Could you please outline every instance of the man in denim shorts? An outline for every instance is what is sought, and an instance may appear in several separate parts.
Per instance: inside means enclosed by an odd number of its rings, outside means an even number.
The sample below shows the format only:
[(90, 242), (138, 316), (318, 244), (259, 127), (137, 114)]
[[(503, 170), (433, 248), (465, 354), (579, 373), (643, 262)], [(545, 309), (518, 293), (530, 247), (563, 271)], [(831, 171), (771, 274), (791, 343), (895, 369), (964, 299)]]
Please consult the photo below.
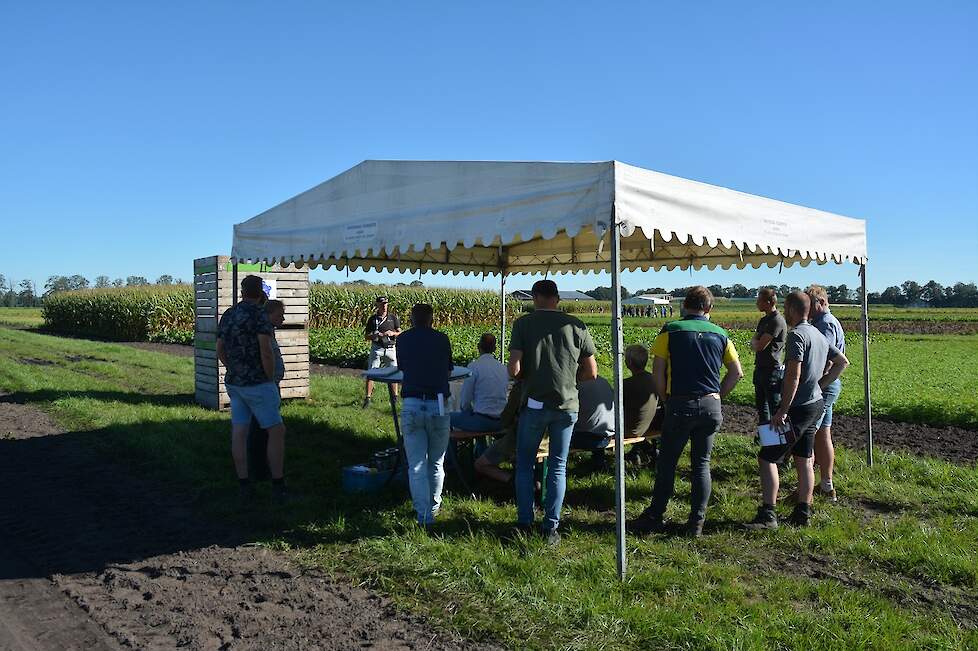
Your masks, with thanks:
[[(838, 379), (824, 387), (823, 394), (825, 405), (824, 415), (819, 424), (815, 436), (815, 460), (819, 467), (820, 481), (816, 491), (830, 502), (837, 502), (836, 491), (833, 483), (834, 463), (834, 448), (831, 436), (831, 429), (834, 405), (841, 393), (842, 383)], [(811, 300), (810, 317), (811, 324), (826, 338), (829, 343), (845, 354), (845, 335), (841, 324), (831, 312), (826, 290), (818, 285), (812, 285), (805, 290)]]
[(273, 493), (277, 501), (284, 501), (285, 497), (283, 476), (285, 427), (280, 416), (280, 396), (275, 380), (274, 328), (260, 303), (263, 297), (262, 278), (250, 274), (241, 281), (242, 301), (227, 310), (221, 317), (218, 329), (217, 356), (226, 369), (225, 384), (231, 403), (232, 443), (232, 455), (238, 478), (242, 499), (249, 500), (254, 493), (248, 474), (247, 439), (253, 416), (260, 426), (268, 432), (267, 453), (273, 486)]
[[(781, 405), (771, 420), (771, 426), (778, 428), (789, 427), (785, 444), (762, 446), (758, 455), (759, 470), (762, 488), (762, 502), (754, 519), (745, 525), (751, 529), (774, 529), (779, 526), (775, 508), (779, 486), (778, 463), (788, 454), (792, 454), (798, 477), (797, 501), (789, 522), (798, 526), (807, 526), (810, 522), (814, 480), (812, 461), (815, 431), (824, 411), (823, 389), (836, 380), (849, 363), (844, 355), (806, 320), (810, 305), (808, 295), (800, 291), (793, 291), (785, 298), (785, 318), (791, 328), (786, 341), (785, 368)], [(830, 361), (832, 365), (827, 373), (823, 373)]]

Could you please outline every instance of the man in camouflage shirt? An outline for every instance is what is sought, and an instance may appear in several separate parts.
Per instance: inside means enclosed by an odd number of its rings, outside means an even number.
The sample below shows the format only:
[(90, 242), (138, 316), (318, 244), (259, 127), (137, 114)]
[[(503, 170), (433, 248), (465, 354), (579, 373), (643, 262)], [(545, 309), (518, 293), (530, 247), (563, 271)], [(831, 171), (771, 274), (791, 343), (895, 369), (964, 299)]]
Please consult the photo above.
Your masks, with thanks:
[(222, 315), (218, 329), (217, 355), (226, 368), (225, 383), (231, 404), (232, 440), (232, 455), (239, 480), (242, 497), (249, 500), (253, 491), (248, 475), (247, 438), (253, 416), (268, 433), (267, 454), (276, 500), (285, 500), (283, 472), (285, 427), (280, 414), (280, 395), (275, 381), (274, 328), (260, 304), (263, 294), (263, 283), (261, 277), (250, 275), (241, 281), (242, 301), (230, 308)]

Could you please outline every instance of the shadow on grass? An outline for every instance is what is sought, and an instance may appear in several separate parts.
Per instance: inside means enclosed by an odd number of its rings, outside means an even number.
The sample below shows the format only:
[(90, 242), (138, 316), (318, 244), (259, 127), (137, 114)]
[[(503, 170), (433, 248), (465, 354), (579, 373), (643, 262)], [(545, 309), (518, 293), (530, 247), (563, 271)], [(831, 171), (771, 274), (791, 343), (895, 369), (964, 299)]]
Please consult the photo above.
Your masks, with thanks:
[[(346, 426), (325, 427), (310, 409), (287, 417), (287, 479), (297, 498), (285, 506), (273, 505), (268, 484), (260, 484), (254, 502), (240, 504), (229, 451), (228, 420), (201, 412), (201, 418), (142, 417), (135, 422), (44, 436), (0, 439), (0, 494), (7, 496), (0, 504), (0, 536), (32, 562), (32, 576), (98, 571), (113, 563), (123, 563), (214, 545), (231, 546), (258, 541), (280, 541), (299, 547), (352, 542), (361, 539), (402, 533), (414, 526), (405, 485), (395, 483), (377, 494), (345, 494), (341, 488), (342, 467), (364, 461), (394, 442), (391, 437)], [(42, 390), (8, 395), (3, 401), (30, 404), (69, 398), (85, 398), (124, 405), (186, 406), (193, 403), (190, 394), (152, 395), (121, 391)], [(566, 505), (601, 512), (599, 519), (577, 520), (570, 512), (566, 527), (605, 535), (613, 532), (614, 483), (600, 481), (583, 487), (573, 482), (566, 495)], [(476, 531), (507, 540), (512, 524), (457, 516), (439, 524), (439, 536), (466, 537)], [(512, 504), (512, 487), (498, 486), (490, 499)], [(640, 498), (648, 489), (629, 492), (629, 499)], [(459, 488), (450, 474), (447, 488)]]
[(105, 402), (113, 402), (131, 405), (188, 406), (195, 404), (194, 393), (152, 394), (120, 391), (43, 389), (35, 391), (20, 391), (8, 394), (0, 399), (0, 402), (11, 402), (23, 404), (50, 403), (58, 400), (71, 399), (87, 399)]

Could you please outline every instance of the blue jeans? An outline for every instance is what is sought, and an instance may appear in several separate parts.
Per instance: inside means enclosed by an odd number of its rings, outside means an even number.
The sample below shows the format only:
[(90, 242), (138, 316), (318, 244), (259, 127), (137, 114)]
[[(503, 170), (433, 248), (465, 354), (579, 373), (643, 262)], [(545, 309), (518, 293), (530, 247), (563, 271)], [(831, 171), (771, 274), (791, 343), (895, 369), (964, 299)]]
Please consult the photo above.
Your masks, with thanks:
[(407, 459), (409, 484), (413, 504), (419, 523), (426, 524), (433, 522), (441, 504), (441, 494), (445, 476), (444, 467), (444, 459), (449, 439), (450, 430), (449, 415), (438, 415), (438, 402), (433, 400), (423, 400), (415, 398), (404, 398), (401, 414), (401, 427)]
[(691, 443), (690, 457), (691, 465), (691, 506), (689, 522), (700, 523), (704, 521), (712, 486), (710, 461), (715, 435), (722, 423), (721, 400), (715, 396), (684, 400), (670, 398), (666, 404), (666, 413), (660, 439), (652, 501), (646, 512), (654, 519), (662, 519), (674, 491), (676, 468), (680, 457), (687, 444)]
[(831, 427), (833, 418), (833, 408), (841, 393), (842, 386), (840, 378), (831, 383), (822, 391), (824, 403), (824, 413), (816, 426), (816, 430), (825, 427)]
[(566, 485), (566, 467), (573, 430), (577, 420), (578, 413), (546, 407), (538, 410), (527, 408), (521, 411), (518, 423), (516, 473), (515, 479), (518, 523), (522, 525), (532, 524), (534, 517), (534, 469), (538, 450), (545, 432), (549, 434), (549, 450), (543, 528), (547, 533), (558, 528)]
[(501, 419), (475, 413), (470, 408), (459, 412), (452, 412), (450, 415), (452, 429), (473, 432), (490, 432), (494, 433), (499, 431), (501, 424)]

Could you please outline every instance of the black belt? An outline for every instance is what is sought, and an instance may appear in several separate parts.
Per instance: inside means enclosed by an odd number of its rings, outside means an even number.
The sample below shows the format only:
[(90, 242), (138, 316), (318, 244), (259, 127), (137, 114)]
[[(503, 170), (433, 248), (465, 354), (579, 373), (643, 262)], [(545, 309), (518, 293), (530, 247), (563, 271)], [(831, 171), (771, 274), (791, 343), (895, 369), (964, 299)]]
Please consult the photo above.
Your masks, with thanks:
[(473, 415), (475, 415), (495, 420), (500, 420), (501, 416), (501, 415), (497, 416), (494, 416), (478, 412), (473, 411)]
[(719, 392), (707, 392), (709, 393), (695, 394), (691, 394), (669, 395), (667, 400), (696, 400), (712, 396), (719, 396)]
[[(411, 398), (424, 400), (437, 401), (439, 394), (430, 394), (421, 392), (407, 391), (402, 390), (401, 394), (402, 398)], [(447, 394), (441, 394), (444, 399)]]
[(397, 346), (394, 344), (392, 344), (388, 346), (380, 345), (376, 345), (372, 347), (375, 349), (382, 349), (386, 350), (393, 349)]

